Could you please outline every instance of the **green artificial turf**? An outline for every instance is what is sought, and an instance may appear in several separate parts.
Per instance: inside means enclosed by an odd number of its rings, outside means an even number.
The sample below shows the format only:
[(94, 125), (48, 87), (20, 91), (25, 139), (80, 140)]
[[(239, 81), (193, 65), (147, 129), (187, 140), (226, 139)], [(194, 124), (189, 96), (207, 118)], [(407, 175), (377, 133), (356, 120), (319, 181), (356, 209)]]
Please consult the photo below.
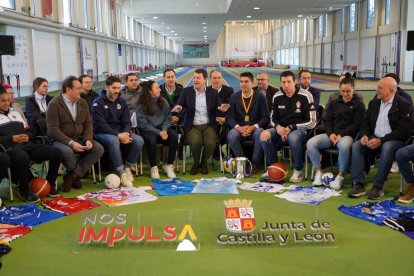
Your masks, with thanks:
[[(1, 259), (3, 263), (2, 275), (50, 275), (58, 273), (64, 275), (225, 275), (351, 275), (411, 275), (413, 266), (411, 258), (414, 242), (400, 233), (389, 228), (347, 216), (337, 210), (339, 204), (355, 205), (366, 200), (366, 198), (350, 199), (346, 197), (350, 184), (347, 175), (343, 194), (339, 197), (331, 198), (323, 202), (319, 206), (303, 205), (276, 198), (271, 194), (240, 190), (240, 195), (188, 195), (160, 197), (156, 201), (120, 207), (102, 207), (83, 213), (64, 217), (36, 227), (29, 234), (12, 242), (12, 251)], [(275, 245), (228, 246), (220, 245), (216, 242), (216, 235), (225, 231), (223, 201), (232, 198), (251, 199), (259, 228), (265, 220), (272, 222), (305, 222), (308, 229), (314, 220), (327, 221), (332, 225), (328, 232), (335, 233), (335, 242), (298, 244), (290, 242), (285, 246)], [(126, 225), (138, 226), (153, 224), (156, 233), (161, 235), (163, 226), (176, 221), (176, 217), (184, 217), (183, 222), (190, 221), (197, 235), (199, 250), (194, 252), (176, 252), (169, 246), (156, 245), (152, 246), (131, 245), (124, 247), (120, 246), (112, 248), (105, 246), (81, 246), (74, 243), (80, 230), (82, 218), (85, 214), (108, 213), (115, 215), (125, 212), (127, 219)], [(385, 198), (391, 198), (399, 192), (399, 174), (391, 174), (385, 186)], [(63, 196), (70, 197), (103, 188), (103, 183), (93, 184), (89, 179), (85, 179), (82, 191), (73, 190)], [(145, 168), (144, 175), (135, 179), (135, 186), (143, 186), (150, 185), (149, 172)], [(178, 177), (190, 181), (202, 175), (191, 176), (179, 173)], [(293, 234), (293, 231), (276, 231), (275, 234)], [(253, 182), (258, 181), (258, 174), (253, 178), (247, 178), (246, 181)], [(220, 172), (210, 172), (209, 177), (219, 177)], [(375, 172), (375, 168), (367, 178), (368, 184)], [(310, 185), (311, 181), (304, 181), (301, 185)], [(7, 199), (2, 197), (9, 206)]]

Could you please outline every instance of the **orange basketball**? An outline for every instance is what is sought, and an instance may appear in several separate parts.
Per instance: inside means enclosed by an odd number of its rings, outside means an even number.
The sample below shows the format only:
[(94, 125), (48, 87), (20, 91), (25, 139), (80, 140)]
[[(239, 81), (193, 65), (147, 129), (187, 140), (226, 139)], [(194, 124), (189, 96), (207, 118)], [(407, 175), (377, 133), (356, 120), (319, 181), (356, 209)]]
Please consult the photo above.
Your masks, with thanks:
[(287, 168), (284, 164), (280, 163), (272, 163), (268, 168), (268, 176), (271, 180), (275, 181), (279, 181), (284, 180), (288, 173), (288, 169)]
[(32, 180), (29, 185), (30, 189), (30, 191), (38, 197), (41, 198), (46, 197), (49, 193), (51, 188), (49, 183), (46, 179), (42, 178), (36, 178)]

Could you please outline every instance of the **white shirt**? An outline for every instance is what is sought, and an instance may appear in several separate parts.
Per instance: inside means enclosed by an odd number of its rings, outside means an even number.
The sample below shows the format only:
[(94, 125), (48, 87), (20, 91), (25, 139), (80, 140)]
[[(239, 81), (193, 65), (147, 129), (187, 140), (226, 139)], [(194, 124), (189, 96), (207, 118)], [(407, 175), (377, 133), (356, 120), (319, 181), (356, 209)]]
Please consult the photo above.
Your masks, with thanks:
[(35, 99), (39, 107), (41, 112), (46, 112), (47, 108), (46, 96), (44, 96), (40, 95), (37, 91), (34, 93)]
[(206, 99), (206, 91), (205, 87), (203, 92), (198, 92), (194, 87), (195, 93), (195, 114), (194, 118), (193, 125), (203, 125), (209, 123), (208, 113)]
[(394, 95), (388, 102), (385, 102), (381, 101), (379, 114), (378, 115), (375, 128), (374, 135), (379, 138), (383, 137), (387, 134), (391, 133), (392, 131), (391, 127), (389, 123), (388, 114), (391, 108), (394, 99)]

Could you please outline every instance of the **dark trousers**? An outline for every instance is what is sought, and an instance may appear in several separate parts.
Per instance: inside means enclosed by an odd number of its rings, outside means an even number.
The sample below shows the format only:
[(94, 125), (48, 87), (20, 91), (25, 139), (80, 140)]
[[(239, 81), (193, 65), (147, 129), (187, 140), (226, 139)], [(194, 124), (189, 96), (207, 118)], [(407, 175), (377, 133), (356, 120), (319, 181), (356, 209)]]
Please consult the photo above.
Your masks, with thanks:
[(178, 145), (178, 135), (175, 129), (171, 128), (167, 129), (168, 138), (166, 141), (162, 140), (160, 136), (151, 131), (141, 131), (140, 133), (144, 140), (145, 145), (147, 149), (148, 157), (151, 167), (157, 166), (156, 153), (156, 147), (157, 143), (167, 144), (169, 149), (168, 154), (167, 160), (167, 164), (173, 164), (175, 158)]
[(32, 177), (30, 170), (30, 160), (39, 163), (45, 161), (49, 161), (49, 166), (48, 173), (46, 177), (51, 186), (56, 188), (56, 182), (58, 171), (61, 161), (61, 155), (59, 150), (51, 146), (40, 144), (32, 143), (30, 142), (25, 144), (19, 145), (7, 150), (8, 155), (9, 155), (12, 162), (12, 166), (11, 168), (13, 177), (18, 181), (19, 185), (19, 192), (25, 195), (29, 192), (29, 186), (28, 184)]
[(0, 179), (7, 177), (8, 177), (7, 171), (8, 170), (6, 169), (11, 167), (11, 162), (10, 158), (6, 153), (0, 152)]

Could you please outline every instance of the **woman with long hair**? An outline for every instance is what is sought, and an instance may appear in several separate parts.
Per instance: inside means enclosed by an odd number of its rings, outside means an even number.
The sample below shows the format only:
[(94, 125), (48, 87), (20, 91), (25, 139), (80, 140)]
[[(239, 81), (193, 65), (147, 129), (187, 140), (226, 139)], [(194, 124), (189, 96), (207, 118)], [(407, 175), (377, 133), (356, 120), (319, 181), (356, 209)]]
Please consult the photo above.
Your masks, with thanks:
[(138, 128), (147, 148), (148, 156), (151, 168), (151, 179), (160, 179), (157, 165), (156, 154), (156, 143), (164, 143), (168, 145), (169, 149), (167, 160), (167, 164), (163, 166), (163, 168), (169, 178), (175, 178), (176, 176), (174, 172), (173, 164), (178, 146), (178, 135), (171, 122), (171, 115), (170, 108), (166, 99), (160, 96), (161, 91), (157, 83), (151, 80), (141, 84), (142, 90), (138, 101), (136, 114), (137, 118)]

